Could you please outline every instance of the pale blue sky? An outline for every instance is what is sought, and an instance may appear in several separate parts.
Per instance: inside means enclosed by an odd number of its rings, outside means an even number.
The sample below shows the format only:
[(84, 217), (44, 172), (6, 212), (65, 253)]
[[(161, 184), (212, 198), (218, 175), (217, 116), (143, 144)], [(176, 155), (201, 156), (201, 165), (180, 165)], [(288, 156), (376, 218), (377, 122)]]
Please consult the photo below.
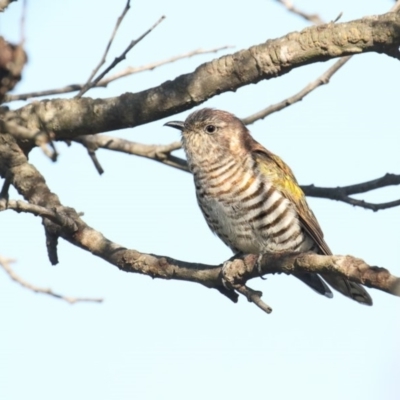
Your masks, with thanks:
[[(59, 245), (60, 264), (52, 268), (47, 259), (42, 226), (38, 218), (9, 211), (0, 214), (0, 254), (18, 259), (15, 270), (28, 281), (71, 296), (105, 297), (105, 303), (72, 305), (22, 289), (0, 271), (0, 398), (5, 399), (192, 399), (238, 399), (249, 398), (327, 400), (399, 400), (398, 375), (400, 368), (400, 299), (371, 289), (375, 305), (370, 309), (336, 294), (332, 300), (319, 296), (291, 276), (270, 276), (266, 281), (252, 280), (252, 287), (263, 291), (265, 300), (275, 311), (268, 316), (242, 298), (236, 306), (218, 293), (190, 283), (157, 280), (125, 273), (62, 240)], [(302, 102), (251, 126), (255, 138), (282, 157), (292, 168), (301, 184), (339, 186), (377, 178), (388, 172), (399, 173), (399, 134), (398, 130), (399, 62), (382, 55), (359, 55), (334, 76), (330, 84), (315, 91)], [(140, 158), (104, 151), (97, 152), (106, 174), (99, 177), (82, 146), (58, 143), (59, 161), (53, 165), (37, 148), (29, 157), (65, 204), (85, 213), (85, 221), (116, 242), (139, 251), (166, 255), (184, 260), (217, 264), (231, 256), (230, 251), (209, 231), (197, 206), (191, 175)], [(178, 1), (136, 0), (123, 23), (108, 60), (120, 54), (129, 42), (143, 33), (164, 13), (166, 20), (128, 55), (128, 59), (117, 68), (141, 65), (201, 47), (210, 48), (229, 44), (241, 49), (307, 26), (306, 22), (290, 14), (274, 1), (251, 0), (244, 3), (205, 0), (194, 3)], [(26, 19), (28, 63), (16, 92), (47, 89), (85, 81), (98, 61), (125, 1), (70, 0), (61, 2), (29, 1)], [(309, 199), (330, 246), (336, 254), (351, 254), (400, 275), (400, 208), (375, 213), (324, 199)], [(242, 117), (293, 94), (328, 68), (327, 62), (295, 70), (281, 78), (254, 85), (210, 99), (204, 106), (226, 109)], [(105, 89), (93, 89), (87, 96), (108, 97), (146, 89), (190, 71), (215, 55), (208, 55), (186, 60), (116, 82)], [(343, 11), (342, 21), (387, 11), (394, 2), (387, 0), (373, 2), (298, 0), (295, 5), (307, 11), (319, 13), (327, 22)], [(148, 125), (111, 134), (146, 143), (167, 143), (180, 139), (177, 131), (163, 127), (163, 120)], [(0, 34), (10, 40), (19, 40), (20, 0), (0, 16)], [(364, 198), (378, 202), (400, 198), (399, 187), (368, 194)], [(169, 119), (184, 119), (188, 112)]]

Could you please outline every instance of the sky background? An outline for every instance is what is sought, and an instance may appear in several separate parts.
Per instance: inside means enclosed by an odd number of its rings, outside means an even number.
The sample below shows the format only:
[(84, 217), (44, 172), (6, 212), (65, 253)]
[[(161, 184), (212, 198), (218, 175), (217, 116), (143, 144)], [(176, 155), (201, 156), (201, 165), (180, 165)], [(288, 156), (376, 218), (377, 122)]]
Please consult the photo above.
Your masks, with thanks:
[[(399, 400), (400, 392), (398, 381), (400, 366), (400, 299), (371, 289), (374, 307), (364, 307), (336, 293), (332, 301), (318, 295), (291, 276), (268, 276), (268, 280), (254, 279), (250, 286), (264, 292), (264, 300), (275, 310), (268, 316), (243, 298), (235, 305), (215, 291), (192, 283), (156, 280), (124, 272), (60, 239), (58, 266), (49, 265), (40, 218), (8, 211), (0, 214), (0, 255), (17, 259), (13, 269), (28, 281), (66, 295), (105, 298), (102, 304), (81, 303), (73, 305), (23, 289), (0, 270), (0, 393), (1, 399), (185, 399), (250, 398), (326, 400)], [(399, 62), (384, 55), (368, 54), (355, 57), (333, 77), (330, 84), (316, 90), (303, 101), (250, 126), (254, 137), (290, 164), (301, 184), (341, 186), (377, 178), (388, 172), (399, 173)], [(51, 190), (58, 194), (63, 204), (85, 213), (84, 220), (112, 240), (129, 248), (195, 262), (218, 264), (231, 256), (230, 250), (210, 232), (197, 206), (191, 175), (142, 158), (100, 150), (97, 155), (106, 172), (99, 176), (81, 145), (56, 143), (60, 156), (54, 164), (36, 148), (29, 158), (45, 177)], [(245, 3), (205, 0), (198, 2), (149, 0), (133, 2), (109, 54), (108, 63), (121, 53), (132, 39), (137, 38), (163, 14), (168, 18), (132, 51), (114, 72), (129, 65), (138, 66), (199, 48), (233, 45), (236, 51), (303, 28), (309, 24), (273, 1), (250, 0)], [(62, 2), (29, 0), (26, 17), (26, 49), (30, 60), (14, 93), (55, 88), (85, 81), (100, 58), (125, 1), (66, 0)], [(327, 200), (308, 199), (335, 254), (351, 254), (400, 275), (400, 208), (374, 212)], [(210, 99), (204, 106), (220, 108), (244, 117), (299, 91), (328, 68), (331, 62), (299, 68), (284, 76)], [(113, 82), (107, 89), (93, 89), (86, 96), (107, 97), (143, 90), (190, 71), (216, 55), (203, 55)], [(341, 22), (388, 11), (394, 1), (382, 0), (373, 2), (298, 0), (295, 5), (330, 22), (343, 12)], [(143, 143), (169, 143), (179, 139), (179, 132), (162, 126), (167, 119), (110, 134)], [(0, 34), (10, 41), (19, 42), (22, 1), (17, 1), (0, 16)], [(400, 187), (392, 187), (360, 196), (370, 201), (382, 202), (400, 198)], [(184, 119), (189, 111), (169, 119)], [(9, 105), (14, 108), (25, 105), (20, 102)], [(13, 190), (10, 198), (19, 198)]]

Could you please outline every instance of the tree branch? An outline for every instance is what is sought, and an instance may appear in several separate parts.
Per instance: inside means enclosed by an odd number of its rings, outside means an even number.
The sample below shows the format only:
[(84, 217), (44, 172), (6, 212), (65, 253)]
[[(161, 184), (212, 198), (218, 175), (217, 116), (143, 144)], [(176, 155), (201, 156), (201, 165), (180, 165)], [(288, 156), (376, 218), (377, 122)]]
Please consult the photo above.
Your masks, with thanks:
[(301, 17), (306, 20), (316, 25), (323, 24), (324, 22), (319, 16), (318, 14), (312, 14), (306, 13), (295, 7), (291, 1), (289, 0), (276, 0), (277, 2), (281, 4), (290, 12)]
[(171, 152), (181, 148), (181, 142), (175, 142), (165, 145), (148, 145), (134, 142), (124, 139), (103, 135), (86, 135), (75, 138), (74, 141), (82, 144), (86, 147), (95, 151), (99, 148), (106, 149), (143, 157), (165, 164), (169, 166), (189, 172), (186, 160), (171, 155)]
[(78, 98), (80, 97), (93, 86), (92, 80), (100, 68), (105, 62), (110, 48), (113, 42), (118, 29), (122, 21), (126, 15), (130, 8), (130, 0), (127, 0), (127, 2), (122, 13), (117, 20), (114, 28), (110, 38), (103, 55), (99, 63), (92, 72), (87, 81), (76, 96)]
[(19, 119), (19, 125), (29, 124), (31, 128), (38, 127), (55, 133), (57, 139), (70, 140), (77, 136), (102, 132), (136, 126), (187, 110), (205, 101), (209, 98), (227, 91), (233, 91), (245, 85), (285, 74), (297, 67), (338, 57), (368, 52), (377, 52), (399, 58), (400, 30), (400, 12), (360, 19), (346, 23), (314, 26), (285, 36), (215, 60), (201, 65), (192, 73), (181, 76), (172, 81), (168, 81), (157, 87), (137, 93), (126, 93), (116, 98), (100, 99), (59, 99), (34, 103), (9, 113), (7, 119)]
[(395, 207), (400, 205), (400, 199), (394, 201), (383, 203), (371, 203), (349, 197), (351, 195), (363, 193), (385, 187), (397, 185), (400, 185), (400, 175), (387, 173), (383, 177), (373, 180), (358, 184), (335, 188), (315, 187), (314, 185), (302, 186), (303, 191), (307, 196), (314, 197), (325, 198), (344, 202), (352, 205), (357, 206), (375, 211)]
[(49, 220), (58, 225), (70, 233), (77, 231), (77, 226), (73, 219), (68, 216), (64, 211), (64, 207), (54, 207), (51, 209), (33, 204), (31, 204), (18, 200), (6, 200), (0, 198), (0, 212), (8, 209), (13, 210), (19, 213), (21, 212), (30, 213), (36, 216), (49, 219)]
[[(80, 137), (74, 139), (74, 141), (81, 143), (95, 151), (100, 148), (116, 151), (147, 158), (181, 170), (190, 173), (186, 160), (180, 158), (172, 155), (171, 152), (181, 148), (181, 142), (175, 142), (168, 145), (148, 145), (137, 143), (123, 139), (104, 135), (89, 135)], [(392, 174), (389, 173), (380, 178), (362, 183), (341, 187), (330, 188), (328, 187), (319, 187), (312, 185), (300, 185), (307, 197), (314, 197), (340, 201), (356, 206), (376, 211), (395, 207), (400, 205), (400, 199), (394, 201), (383, 203), (370, 203), (363, 200), (354, 199), (349, 195), (359, 194), (385, 187), (390, 186), (400, 185), (400, 175)]]
[[(306, 86), (298, 93), (278, 103), (272, 105), (246, 118), (242, 119), (242, 122), (246, 125), (252, 124), (258, 120), (263, 119), (273, 113), (281, 110), (301, 100), (306, 96), (319, 87), (323, 85), (328, 84), (332, 76), (354, 56), (347, 56), (341, 58), (331, 67), (317, 79)], [(319, 17), (318, 15), (305, 14), (294, 7), (290, 1), (284, 0), (276, 0), (282, 4), (290, 11), (301, 16), (306, 19), (316, 24), (320, 24), (324, 23)], [(400, 7), (400, 1), (396, 1), (396, 4), (389, 10), (392, 12), (398, 11)], [(339, 16), (336, 20), (339, 19), (340, 15)]]
[(273, 113), (281, 110), (293, 104), (302, 100), (306, 96), (319, 87), (323, 85), (328, 84), (332, 76), (344, 65), (353, 57), (351, 56), (347, 56), (341, 58), (331, 67), (315, 80), (304, 87), (301, 91), (294, 95), (278, 103), (274, 104), (247, 117), (242, 119), (242, 121), (245, 125), (249, 125), (259, 120), (264, 118)]
[(128, 46), (120, 56), (116, 57), (110, 65), (100, 74), (92, 81), (85, 85), (81, 90), (74, 98), (81, 98), (82, 95), (91, 88), (97, 85), (105, 75), (115, 67), (119, 63), (125, 59), (129, 51), (140, 42), (160, 24), (165, 18), (163, 15), (155, 24), (137, 39), (131, 41)]
[[(259, 256), (253, 255), (235, 258), (221, 265), (207, 265), (176, 260), (168, 257), (142, 253), (136, 250), (126, 248), (110, 240), (84, 222), (75, 210), (63, 206), (56, 195), (51, 192), (38, 170), (28, 163), (24, 155), (16, 151), (15, 140), (9, 135), (0, 135), (0, 151), (3, 156), (0, 160), (0, 176), (9, 175), (15, 188), (30, 204), (19, 204), (18, 209), (42, 216), (44, 225), (58, 236), (62, 237), (74, 245), (88, 251), (124, 271), (143, 274), (154, 278), (182, 280), (201, 284), (206, 287), (216, 289), (233, 301), (237, 301), (237, 292), (227, 289), (222, 282), (227, 282), (266, 312), (270, 308), (261, 301), (261, 293), (248, 288), (246, 284), (247, 280), (260, 276), (257, 263)], [(400, 278), (393, 276), (385, 269), (369, 266), (363, 261), (350, 256), (322, 256), (314, 254), (284, 254), (263, 257), (260, 265), (263, 274), (284, 272), (285, 273), (312, 272), (338, 274), (359, 283), (400, 297)], [(56, 217), (62, 212), (68, 220), (72, 220), (75, 224), (65, 224)], [(17, 204), (10, 203), (16, 210)]]
[[(178, 157), (172, 155), (171, 152), (181, 148), (181, 142), (175, 142), (168, 145), (147, 145), (105, 135), (86, 135), (73, 140), (95, 151), (100, 148), (121, 152), (128, 154), (144, 157), (187, 172), (190, 172), (188, 168), (187, 161)], [(300, 185), (307, 197), (314, 197), (340, 201), (356, 206), (376, 211), (395, 207), (400, 205), (400, 199), (394, 201), (383, 203), (370, 203), (363, 200), (354, 199), (349, 195), (359, 194), (385, 187), (390, 186), (400, 185), (400, 175), (392, 174), (389, 173), (380, 178), (362, 183), (341, 187), (330, 188), (328, 187), (319, 187), (312, 185)]]
[[(167, 64), (175, 62), (179, 60), (192, 57), (198, 55), (214, 53), (233, 47), (231, 46), (224, 46), (208, 50), (198, 49), (179, 55), (171, 57), (170, 58), (137, 67), (128, 67), (106, 78), (100, 80), (93, 88), (103, 88), (107, 87), (109, 83), (130, 75), (146, 71), (150, 71)], [(14, 101), (31, 99), (30, 98), (47, 96), (68, 93), (81, 90), (85, 84), (71, 84), (61, 88), (39, 91), (17, 94), (6, 94), (4, 101), (5, 103)]]
[(54, 292), (49, 288), (44, 288), (36, 286), (26, 281), (14, 272), (10, 265), (12, 263), (16, 260), (6, 258), (0, 255), (0, 265), (12, 280), (16, 282), (22, 286), (36, 293), (40, 293), (49, 295), (56, 298), (60, 299), (72, 304), (79, 302), (96, 302), (100, 303), (104, 300), (100, 298), (85, 298), (66, 296)]

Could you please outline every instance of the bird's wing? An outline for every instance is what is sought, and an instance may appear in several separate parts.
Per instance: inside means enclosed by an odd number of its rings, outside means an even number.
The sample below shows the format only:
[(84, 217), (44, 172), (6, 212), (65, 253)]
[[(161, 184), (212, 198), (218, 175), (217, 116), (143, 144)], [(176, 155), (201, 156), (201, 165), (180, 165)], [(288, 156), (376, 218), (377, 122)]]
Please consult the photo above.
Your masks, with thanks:
[(299, 186), (289, 166), (284, 163), (280, 158), (266, 149), (257, 142), (254, 146), (253, 153), (258, 164), (260, 170), (267, 175), (274, 185), (294, 206), (296, 211), (299, 216), (302, 225), (305, 230), (315, 242), (321, 251), (322, 254), (329, 255), (333, 254), (324, 240), (322, 230), (315, 216), (308, 205), (303, 191)]
[[(294, 206), (299, 216), (302, 226), (318, 246), (322, 254), (331, 255), (332, 253), (323, 238), (323, 233), (313, 213), (306, 202), (305, 196), (302, 190), (299, 186), (290, 168), (277, 156), (267, 150), (256, 141), (253, 146), (253, 153), (258, 164), (260, 171), (266, 174), (273, 183), (275, 187), (279, 189), (284, 196), (289, 199)], [(340, 276), (329, 274), (321, 274), (324, 279), (334, 288), (346, 296), (360, 303), (368, 305), (372, 305), (372, 299), (366, 290), (360, 285)], [(300, 274), (298, 277), (310, 286), (315, 287), (309, 281), (304, 279), (304, 275)]]

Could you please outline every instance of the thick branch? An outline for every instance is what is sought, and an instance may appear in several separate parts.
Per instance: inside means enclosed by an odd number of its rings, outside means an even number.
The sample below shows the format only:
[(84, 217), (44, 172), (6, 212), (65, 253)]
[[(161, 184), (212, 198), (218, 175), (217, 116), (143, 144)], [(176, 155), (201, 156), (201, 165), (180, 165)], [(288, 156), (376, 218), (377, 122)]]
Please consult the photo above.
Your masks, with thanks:
[(28, 105), (14, 112), (9, 113), (9, 118), (16, 117), (19, 125), (29, 125), (31, 129), (41, 129), (54, 132), (58, 139), (72, 139), (77, 136), (98, 133), (135, 126), (166, 117), (191, 108), (218, 94), (228, 91), (234, 91), (243, 86), (282, 75), (298, 67), (343, 56), (367, 52), (383, 53), (399, 58), (400, 30), (400, 12), (376, 16), (341, 24), (329, 24), (310, 27), (302, 31), (289, 34), (279, 39), (269, 41), (242, 51), (222, 57), (199, 67), (192, 73), (181, 76), (172, 81), (168, 81), (158, 87), (137, 93), (126, 93), (116, 98), (102, 99), (76, 99), (43, 101)]
[(387, 269), (374, 266), (370, 266), (360, 259), (348, 255), (344, 256), (336, 255), (332, 255), (328, 256), (311, 253), (292, 253), (289, 254), (264, 255), (260, 263), (257, 255), (250, 255), (235, 258), (226, 264), (223, 273), (226, 281), (233, 286), (259, 276), (260, 270), (263, 275), (268, 274), (282, 273), (291, 274), (304, 272), (328, 274), (336, 274), (346, 278), (354, 282), (373, 288), (381, 290), (396, 296), (400, 296), (400, 278), (392, 275)]

